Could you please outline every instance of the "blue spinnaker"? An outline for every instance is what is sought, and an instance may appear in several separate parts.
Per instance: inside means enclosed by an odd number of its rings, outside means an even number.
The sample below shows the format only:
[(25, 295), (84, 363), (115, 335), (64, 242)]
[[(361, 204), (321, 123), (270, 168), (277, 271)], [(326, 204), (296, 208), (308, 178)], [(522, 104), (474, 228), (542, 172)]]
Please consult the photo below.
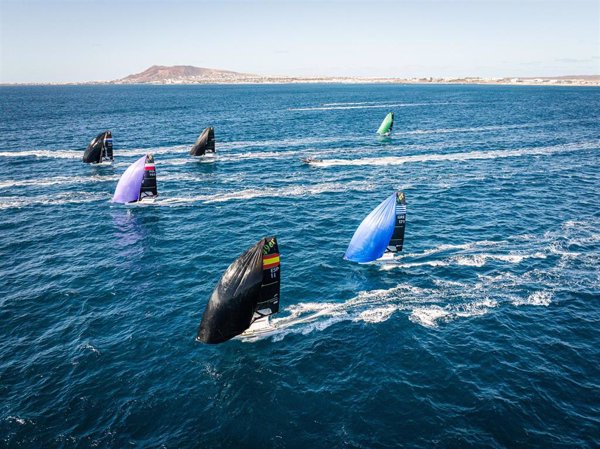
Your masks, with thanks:
[(362, 222), (355, 232), (346, 252), (344, 258), (354, 262), (364, 263), (373, 261), (381, 257), (384, 253), (393, 235), (396, 216), (395, 210), (396, 202), (396, 193), (394, 193), (373, 210)]

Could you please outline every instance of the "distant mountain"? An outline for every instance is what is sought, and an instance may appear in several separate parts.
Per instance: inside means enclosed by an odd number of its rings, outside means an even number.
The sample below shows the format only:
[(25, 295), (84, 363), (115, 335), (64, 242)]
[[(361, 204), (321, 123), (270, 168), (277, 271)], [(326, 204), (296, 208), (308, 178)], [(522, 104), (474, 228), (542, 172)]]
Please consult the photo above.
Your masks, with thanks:
[(395, 83), (418, 84), (495, 84), (518, 85), (561, 85), (600, 86), (600, 75), (580, 75), (545, 77), (527, 77), (483, 78), (479, 77), (447, 78), (432, 77), (420, 78), (365, 77), (340, 76), (336, 77), (322, 76), (287, 76), (259, 75), (223, 70), (182, 65), (174, 66), (159, 66), (155, 65), (144, 71), (109, 82), (113, 84), (247, 84), (251, 83), (260, 84), (318, 83)]
[(169, 84), (192, 83), (215, 82), (239, 82), (248, 79), (261, 78), (254, 75), (230, 71), (182, 65), (174, 66), (160, 66), (154, 65), (142, 72), (135, 74), (113, 81), (113, 83), (120, 84), (143, 84), (147, 83), (154, 84)]

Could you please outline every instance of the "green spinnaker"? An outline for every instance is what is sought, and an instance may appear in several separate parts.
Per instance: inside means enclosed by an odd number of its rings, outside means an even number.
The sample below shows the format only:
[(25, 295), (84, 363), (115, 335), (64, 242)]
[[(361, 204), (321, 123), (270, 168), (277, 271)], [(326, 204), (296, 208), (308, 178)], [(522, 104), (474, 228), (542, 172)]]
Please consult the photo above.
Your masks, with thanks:
[(391, 133), (393, 125), (394, 116), (395, 115), (391, 112), (386, 115), (386, 116), (382, 122), (378, 130), (377, 131), (378, 134), (383, 135), (388, 135)]

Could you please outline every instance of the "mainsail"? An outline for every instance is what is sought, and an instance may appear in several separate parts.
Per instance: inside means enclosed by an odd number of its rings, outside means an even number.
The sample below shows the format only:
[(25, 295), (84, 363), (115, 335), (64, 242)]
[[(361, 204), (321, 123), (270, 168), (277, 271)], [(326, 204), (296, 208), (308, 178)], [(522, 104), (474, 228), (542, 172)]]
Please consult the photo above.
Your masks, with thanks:
[(111, 131), (104, 131), (93, 139), (85, 150), (83, 158), (83, 162), (88, 163), (100, 163), (104, 161), (113, 161), (113, 152), (112, 135)]
[(384, 119), (381, 124), (378, 130), (377, 131), (378, 134), (383, 135), (389, 135), (392, 131), (394, 118), (394, 114), (391, 112), (389, 112)]
[(149, 154), (142, 157), (130, 165), (121, 177), (117, 185), (112, 201), (118, 203), (127, 203), (136, 202), (148, 197), (152, 198), (158, 196), (156, 181), (156, 173), (153, 155)]
[(278, 246), (275, 236), (263, 238), (246, 251), (227, 268), (211, 295), (204, 312), (197, 335), (196, 340), (205, 343), (221, 343), (243, 333), (254, 321), (278, 312), (280, 296), (280, 262)]
[(215, 153), (215, 146), (214, 127), (208, 127), (202, 132), (198, 138), (190, 151), (190, 155), (195, 156), (200, 156), (204, 155), (208, 153)]
[(378, 206), (364, 219), (355, 232), (345, 254), (344, 258), (351, 261), (362, 263), (371, 262), (380, 258), (386, 253), (395, 253), (402, 250), (406, 218), (406, 207), (405, 196), (403, 192), (396, 192), (391, 195)]
[(153, 156), (150, 154), (148, 154), (145, 161), (143, 178), (139, 196), (140, 200), (147, 197), (154, 197), (158, 196), (157, 187), (156, 174), (156, 170)]

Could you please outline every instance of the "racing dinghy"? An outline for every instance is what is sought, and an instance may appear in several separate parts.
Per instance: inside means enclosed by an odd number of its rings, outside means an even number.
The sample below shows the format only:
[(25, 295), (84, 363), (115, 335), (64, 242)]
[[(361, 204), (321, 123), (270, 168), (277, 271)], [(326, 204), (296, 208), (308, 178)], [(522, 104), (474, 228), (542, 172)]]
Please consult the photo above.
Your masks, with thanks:
[(109, 164), (113, 162), (113, 153), (112, 132), (107, 130), (99, 134), (90, 142), (85, 151), (83, 157), (83, 162), (95, 164), (107, 163)]
[(113, 197), (112, 202), (126, 204), (138, 203), (141, 204), (153, 203), (158, 195), (157, 189), (156, 174), (154, 159), (151, 154), (147, 154), (139, 159), (128, 167), (121, 177), (118, 183)]
[(215, 145), (214, 128), (212, 127), (207, 127), (200, 135), (193, 146), (190, 151), (190, 155), (198, 157), (203, 156), (207, 158), (214, 158), (216, 155)]
[(196, 340), (203, 343), (214, 344), (221, 343), (236, 337), (243, 339), (256, 337), (274, 332), (277, 328), (270, 323), (270, 316), (279, 311), (280, 289), (280, 262), (278, 246), (275, 236), (263, 238), (245, 252), (228, 267), (213, 291), (204, 311), (197, 335)]
[(380, 136), (388, 136), (391, 134), (393, 126), (394, 118), (394, 114), (391, 112), (389, 112), (384, 119), (381, 124), (377, 132)]
[(402, 250), (404, 238), (406, 218), (406, 204), (404, 192), (395, 192), (380, 204), (364, 219), (355, 232), (345, 254), (344, 259), (360, 263), (367, 263), (375, 261), (388, 261), (393, 260), (394, 256)]
[(323, 160), (310, 156), (306, 157), (301, 159), (302, 162), (306, 164), (310, 164), (323, 162)]

